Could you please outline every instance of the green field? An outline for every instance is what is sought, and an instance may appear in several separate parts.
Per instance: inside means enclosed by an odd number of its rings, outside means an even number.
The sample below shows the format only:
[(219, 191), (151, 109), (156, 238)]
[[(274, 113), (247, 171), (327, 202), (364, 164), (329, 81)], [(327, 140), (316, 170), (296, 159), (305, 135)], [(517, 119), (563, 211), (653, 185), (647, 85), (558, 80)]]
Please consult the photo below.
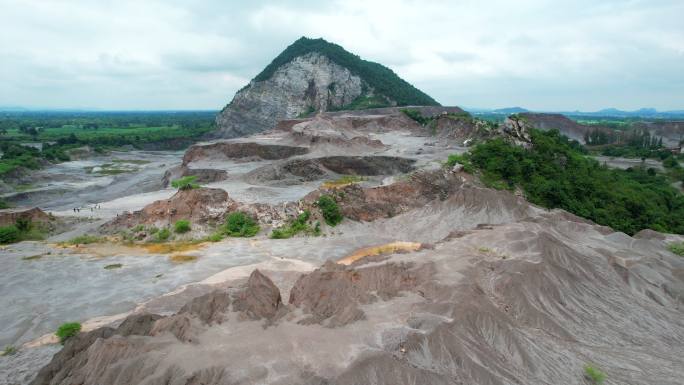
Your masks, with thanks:
[[(144, 149), (182, 149), (214, 129), (215, 111), (191, 111), (169, 112), (0, 112), (0, 177), (5, 177), (18, 170), (40, 168), (49, 163), (55, 163), (69, 160), (68, 150), (86, 146), (99, 153), (116, 149), (120, 150), (133, 148)], [(28, 147), (32, 143), (42, 143), (42, 149)]]

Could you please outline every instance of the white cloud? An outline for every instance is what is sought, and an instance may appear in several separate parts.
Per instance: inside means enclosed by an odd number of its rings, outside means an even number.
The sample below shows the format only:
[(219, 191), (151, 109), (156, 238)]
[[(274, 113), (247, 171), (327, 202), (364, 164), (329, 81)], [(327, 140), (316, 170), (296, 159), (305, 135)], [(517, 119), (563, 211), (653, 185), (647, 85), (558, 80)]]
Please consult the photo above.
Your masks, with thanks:
[(399, 0), (293, 1), (152, 1), (0, 0), (0, 105), (137, 109), (156, 108), (222, 108), (232, 95), (292, 41), (301, 36), (324, 37), (365, 58), (390, 66), (394, 71), (445, 104), (491, 107), (517, 105), (538, 109), (596, 109), (610, 106), (629, 108), (651, 106), (663, 109), (684, 108), (684, 27), (681, 22), (684, 3), (678, 0), (559, 1), (551, 0), (429, 1)]

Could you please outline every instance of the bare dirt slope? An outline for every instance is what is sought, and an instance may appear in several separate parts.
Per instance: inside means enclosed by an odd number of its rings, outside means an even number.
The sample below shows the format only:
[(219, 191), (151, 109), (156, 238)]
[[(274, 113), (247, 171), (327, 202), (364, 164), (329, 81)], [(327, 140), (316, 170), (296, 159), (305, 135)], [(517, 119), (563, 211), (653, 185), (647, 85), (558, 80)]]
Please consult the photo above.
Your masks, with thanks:
[[(457, 224), (431, 222), (434, 230), (451, 234), (420, 251), (388, 255), (344, 266), (329, 261), (319, 269), (299, 277), (287, 292), (274, 285), (265, 274), (255, 271), (246, 284), (195, 299), (171, 317), (134, 315), (117, 329), (102, 329), (87, 333), (70, 342), (37, 377), (33, 384), (117, 383), (182, 384), (454, 384), (583, 384), (582, 366), (590, 362), (608, 373), (608, 384), (677, 384), (684, 374), (683, 261), (666, 250), (664, 239), (634, 239), (559, 211), (547, 212), (530, 207), (530, 211), (512, 214), (510, 222), (465, 230)], [(465, 203), (458, 199), (437, 200), (427, 205), (433, 210), (461, 210)], [(518, 210), (513, 201), (503, 200), (500, 210)], [(498, 199), (496, 195), (479, 202), (480, 211)], [(397, 216), (418, 219), (419, 208)], [(420, 225), (414, 225), (398, 235), (407, 238)]]

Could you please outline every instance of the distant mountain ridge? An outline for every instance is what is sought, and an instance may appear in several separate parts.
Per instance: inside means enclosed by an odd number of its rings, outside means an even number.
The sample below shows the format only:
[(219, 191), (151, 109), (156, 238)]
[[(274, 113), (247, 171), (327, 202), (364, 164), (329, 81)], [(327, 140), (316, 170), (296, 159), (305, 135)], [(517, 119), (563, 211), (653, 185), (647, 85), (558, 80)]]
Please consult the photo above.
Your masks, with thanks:
[(592, 112), (580, 111), (552, 111), (530, 110), (520, 107), (509, 107), (507, 108), (492, 109), (480, 108), (465, 108), (465, 110), (476, 114), (480, 113), (506, 114), (506, 115), (529, 112), (551, 114), (560, 114), (568, 116), (604, 117), (629, 117), (656, 118), (675, 119), (684, 118), (684, 110), (659, 111), (654, 108), (642, 108), (632, 111), (626, 111), (613, 108), (607, 108)]
[(434, 106), (440, 105), (435, 100), (398, 76), (390, 69), (380, 64), (364, 60), (339, 46), (321, 39), (311, 39), (302, 37), (286, 48), (247, 85), (237, 92), (233, 99), (217, 116), (217, 130), (212, 136), (226, 138), (247, 135), (273, 128), (278, 120), (311, 114), (320, 111), (327, 111), (413, 105)]

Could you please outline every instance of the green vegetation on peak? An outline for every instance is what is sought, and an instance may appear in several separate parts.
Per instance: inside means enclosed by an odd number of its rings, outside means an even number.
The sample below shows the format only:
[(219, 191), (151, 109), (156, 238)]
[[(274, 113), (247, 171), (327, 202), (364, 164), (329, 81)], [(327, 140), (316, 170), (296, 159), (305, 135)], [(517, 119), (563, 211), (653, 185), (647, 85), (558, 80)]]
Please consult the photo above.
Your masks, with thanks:
[[(347, 69), (365, 81), (368, 85), (374, 89), (375, 94), (384, 96), (394, 101), (400, 106), (411, 105), (440, 105), (435, 100), (398, 76), (390, 69), (378, 63), (367, 61), (347, 51), (343, 47), (320, 38), (314, 39), (302, 37), (289, 46), (281, 53), (252, 80), (256, 82), (267, 80), (271, 77), (279, 67), (290, 62), (297, 57), (315, 52), (325, 56), (335, 63)], [(370, 104), (377, 105), (364, 99), (356, 102), (361, 105)]]
[(527, 199), (531, 202), (547, 208), (561, 208), (602, 225), (608, 226), (631, 235), (643, 229), (652, 229), (657, 231), (684, 234), (684, 197), (670, 183), (667, 178), (651, 169), (637, 167), (624, 170), (610, 169), (585, 155), (586, 151), (580, 144), (563, 136), (556, 130), (544, 132), (531, 129), (532, 147), (527, 149), (513, 145), (500, 138), (493, 139), (474, 147), (471, 152), (462, 156), (452, 156), (447, 163), (451, 165), (458, 163), (464, 164), (465, 168), (479, 172), (482, 182), (493, 188), (504, 189), (522, 188)]

